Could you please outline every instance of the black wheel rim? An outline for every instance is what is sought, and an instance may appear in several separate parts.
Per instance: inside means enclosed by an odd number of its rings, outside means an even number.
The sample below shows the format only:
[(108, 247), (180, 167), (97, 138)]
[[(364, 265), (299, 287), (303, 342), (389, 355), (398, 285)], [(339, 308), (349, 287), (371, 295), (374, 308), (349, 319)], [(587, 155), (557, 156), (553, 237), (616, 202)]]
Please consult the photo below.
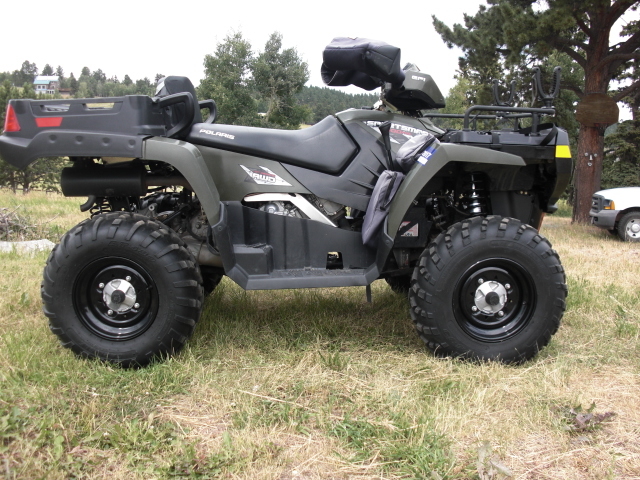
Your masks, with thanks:
[(494, 258), (476, 263), (465, 271), (455, 287), (453, 299), (454, 316), (459, 326), (472, 338), (485, 342), (502, 342), (519, 333), (531, 320), (536, 302), (536, 291), (533, 279), (526, 269), (518, 263), (508, 259)]
[[(156, 284), (146, 270), (136, 263), (128, 259), (116, 257), (106, 257), (86, 265), (77, 277), (73, 289), (73, 301), (75, 310), (83, 325), (95, 334), (105, 339), (113, 341), (123, 341), (132, 339), (140, 335), (150, 327), (156, 317), (158, 309), (158, 294)], [(105, 300), (105, 286), (117, 285), (119, 280), (125, 280), (135, 290), (135, 304), (128, 306), (123, 304), (120, 311), (109, 306)], [(119, 294), (116, 300), (120, 300), (123, 295)]]

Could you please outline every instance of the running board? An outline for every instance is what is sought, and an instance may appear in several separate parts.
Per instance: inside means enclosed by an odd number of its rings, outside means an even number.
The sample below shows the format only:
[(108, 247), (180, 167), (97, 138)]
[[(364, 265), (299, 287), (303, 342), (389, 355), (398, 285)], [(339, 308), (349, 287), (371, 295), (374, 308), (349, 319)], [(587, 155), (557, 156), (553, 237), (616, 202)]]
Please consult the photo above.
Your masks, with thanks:
[(226, 274), (242, 286), (246, 290), (296, 289), (301, 288), (318, 288), (360, 286), (367, 286), (379, 276), (376, 268), (374, 272), (362, 269), (334, 270), (297, 269), (285, 270), (276, 270), (267, 275), (246, 275), (246, 272), (241, 271), (241, 267), (237, 266)]
[(226, 275), (246, 290), (267, 289), (311, 288), (357, 286), (366, 286), (378, 278), (379, 272), (376, 261), (376, 251), (362, 245), (361, 233), (334, 227), (314, 220), (280, 216), (244, 206), (239, 202), (222, 202), (220, 221), (211, 228), (216, 248), (220, 253)]

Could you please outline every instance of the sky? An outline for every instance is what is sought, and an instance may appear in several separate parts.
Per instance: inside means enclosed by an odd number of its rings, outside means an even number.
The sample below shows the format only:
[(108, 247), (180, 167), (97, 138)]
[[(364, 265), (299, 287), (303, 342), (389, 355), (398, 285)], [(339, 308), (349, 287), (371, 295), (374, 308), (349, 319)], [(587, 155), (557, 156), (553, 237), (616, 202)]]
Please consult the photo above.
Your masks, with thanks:
[[(179, 2), (124, 0), (91, 3), (84, 0), (60, 0), (56, 1), (30, 0), (28, 8), (18, 2), (6, 2), (2, 9), (3, 17), (1, 31), (5, 40), (0, 53), (0, 71), (13, 71), (20, 68), (25, 59), (36, 64), (40, 72), (48, 62), (53, 68), (61, 65), (67, 77), (72, 71), (77, 78), (85, 65), (91, 70), (101, 69), (108, 77), (115, 76), (122, 80), (127, 73), (133, 80), (149, 77), (153, 82), (156, 74), (188, 76), (196, 86), (203, 77), (205, 55), (214, 53), (216, 47), (228, 34), (238, 31), (249, 41), (256, 52), (262, 50), (271, 33), (278, 31), (283, 35), (283, 48), (294, 47), (309, 66), (310, 78), (308, 84), (322, 86), (320, 71), (323, 49), (335, 37), (341, 36), (370, 38), (400, 47), (402, 51), (402, 64), (412, 62), (434, 79), (445, 96), (454, 85), (460, 49), (448, 49), (432, 26), (432, 14), (449, 25), (463, 22), (463, 14), (475, 14), (484, 0), (423, 1), (414, 3), (400, 3), (388, 0), (359, 0), (312, 2), (285, 0), (256, 1), (184, 0)], [(350, 87), (350, 93), (363, 93), (358, 88)]]
[(239, 31), (251, 43), (254, 50), (262, 50), (271, 33), (277, 31), (282, 34), (284, 48), (294, 47), (309, 66), (311, 85), (323, 86), (320, 71), (323, 49), (336, 36), (364, 37), (382, 41), (402, 48), (402, 64), (411, 61), (434, 78), (445, 96), (453, 84), (460, 50), (448, 50), (432, 26), (431, 14), (435, 14), (449, 25), (463, 22), (463, 12), (475, 14), (483, 0), (448, 0), (446, 8), (436, 8), (439, 2), (422, 2), (395, 7), (393, 2), (348, 0), (340, 2), (311, 2), (283, 0), (260, 1), (250, 0), (229, 1), (211, 0), (205, 1), (183, 0), (179, 2), (110, 0), (106, 2), (92, 2), (69, 0), (50, 1), (30, 0), (28, 8), (18, 2), (6, 2), (2, 9), (3, 22), (0, 28), (5, 39), (0, 55), (0, 71), (12, 71), (20, 68), (25, 59), (35, 63), (40, 71), (48, 63), (55, 69), (60, 64), (67, 76), (73, 72), (77, 79), (84, 65), (93, 71), (99, 68), (109, 77), (116, 75), (121, 81), (126, 73), (134, 80), (148, 76), (152, 81), (156, 74), (188, 76), (196, 86), (203, 76), (205, 55), (214, 53), (216, 47), (230, 32)]

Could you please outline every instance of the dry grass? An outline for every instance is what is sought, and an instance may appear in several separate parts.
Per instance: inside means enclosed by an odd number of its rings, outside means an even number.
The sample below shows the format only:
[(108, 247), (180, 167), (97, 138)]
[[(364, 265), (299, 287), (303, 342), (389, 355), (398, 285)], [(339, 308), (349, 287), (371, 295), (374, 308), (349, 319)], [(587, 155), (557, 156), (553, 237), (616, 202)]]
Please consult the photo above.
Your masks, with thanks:
[[(137, 479), (159, 478), (302, 479), (373, 479), (428, 478), (434, 472), (446, 479), (477, 479), (478, 447), (488, 441), (496, 458), (511, 470), (513, 479), (640, 479), (640, 267), (640, 244), (625, 244), (597, 228), (571, 225), (568, 218), (547, 218), (542, 231), (559, 252), (568, 275), (569, 304), (562, 326), (552, 341), (532, 362), (516, 367), (435, 358), (424, 349), (411, 327), (405, 300), (392, 293), (383, 281), (373, 283), (373, 305), (366, 305), (363, 288), (270, 292), (244, 292), (226, 279), (206, 302), (202, 320), (187, 347), (179, 356), (142, 370), (124, 370), (77, 359), (56, 343), (40, 311), (39, 282), (45, 254), (31, 258), (0, 254), (3, 272), (0, 294), (0, 478), (92, 478)], [(580, 405), (598, 415), (612, 412), (616, 415), (587, 429), (576, 429), (569, 412)], [(47, 203), (36, 197), (37, 217), (70, 207), (58, 197)]]

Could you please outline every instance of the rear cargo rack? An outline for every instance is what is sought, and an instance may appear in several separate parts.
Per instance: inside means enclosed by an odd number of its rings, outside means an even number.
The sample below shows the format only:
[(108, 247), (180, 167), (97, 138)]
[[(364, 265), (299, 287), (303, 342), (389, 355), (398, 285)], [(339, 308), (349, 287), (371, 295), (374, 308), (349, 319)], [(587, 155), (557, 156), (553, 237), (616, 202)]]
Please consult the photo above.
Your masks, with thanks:
[(129, 96), (81, 99), (33, 100), (10, 100), (19, 122), (19, 131), (5, 132), (0, 138), (0, 155), (17, 168), (24, 168), (37, 158), (61, 156), (80, 157), (115, 157), (136, 158), (142, 156), (143, 139), (152, 136), (166, 136), (165, 120), (160, 105), (147, 95), (129, 95)]

